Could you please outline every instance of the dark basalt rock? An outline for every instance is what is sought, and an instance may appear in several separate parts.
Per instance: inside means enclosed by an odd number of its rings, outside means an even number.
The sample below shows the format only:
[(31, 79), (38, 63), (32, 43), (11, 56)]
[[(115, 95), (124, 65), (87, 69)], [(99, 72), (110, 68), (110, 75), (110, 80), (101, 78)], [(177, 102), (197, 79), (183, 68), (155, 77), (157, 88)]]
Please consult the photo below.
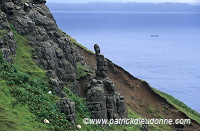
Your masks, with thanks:
[(32, 10), (32, 3), (31, 5), (30, 1), (26, 1), (24, 4), (24, 11), (30, 11), (31, 8)]
[(100, 49), (98, 45), (96, 44), (95, 43), (94, 47), (96, 54), (97, 65), (96, 76), (100, 78), (106, 78), (107, 76), (107, 61), (103, 58), (105, 57), (101, 54), (100, 53)]
[(35, 26), (35, 22), (30, 19), (23, 10), (21, 10), (17, 11), (12, 17), (9, 17), (14, 25), (18, 33), (20, 33), (22, 35), (27, 35), (34, 31)]
[(20, 5), (21, 3), (21, 1), (19, 0), (12, 0), (13, 3), (17, 5), (17, 4)]
[(50, 78), (50, 82), (49, 82), (52, 86), (52, 87), (56, 93), (57, 96), (61, 97), (62, 95), (61, 96), (62, 92), (62, 91), (64, 87), (64, 86), (63, 82), (59, 81), (60, 80), (56, 77), (57, 78)]
[(10, 57), (11, 53), (10, 49), (4, 48), (1, 49), (4, 59), (5, 60), (10, 63), (12, 62), (12, 58)]
[(10, 63), (12, 63), (12, 55), (16, 54), (15, 53), (16, 45), (16, 43), (14, 39), (14, 35), (11, 31), (10, 33), (10, 25), (8, 23), (7, 17), (5, 13), (3, 12), (1, 12), (0, 15), (0, 30), (4, 30), (4, 32), (0, 34), (1, 35), (0, 40), (0, 50), (3, 55), (4, 60), (5, 60)]
[(142, 131), (149, 131), (148, 126), (148, 124), (142, 124), (142, 127), (139, 129)]
[(3, 12), (1, 12), (0, 15), (0, 30), (6, 30), (10, 31), (10, 27), (7, 20), (6, 14)]
[(66, 114), (67, 119), (75, 126), (76, 125), (75, 112), (75, 103), (70, 101), (67, 97), (65, 97), (61, 99), (57, 104), (59, 107), (62, 113)]
[(39, 4), (45, 4), (46, 2), (46, 0), (31, 0), (34, 2), (32, 3)]
[(124, 96), (121, 96), (120, 93), (116, 92), (115, 89), (114, 83), (108, 78), (107, 77), (107, 63), (102, 54), (100, 54), (100, 50), (99, 46), (95, 44), (94, 48), (96, 53), (97, 64), (96, 77), (95, 77), (88, 83), (86, 88), (87, 98), (86, 97), (87, 103), (89, 108), (92, 113), (92, 118), (99, 119), (112, 119), (123, 118), (127, 118), (127, 111), (124, 99)]
[(2, 8), (5, 13), (9, 15), (13, 15), (14, 13), (14, 7), (15, 9), (14, 4), (11, 0), (5, 0), (3, 1), (2, 2)]

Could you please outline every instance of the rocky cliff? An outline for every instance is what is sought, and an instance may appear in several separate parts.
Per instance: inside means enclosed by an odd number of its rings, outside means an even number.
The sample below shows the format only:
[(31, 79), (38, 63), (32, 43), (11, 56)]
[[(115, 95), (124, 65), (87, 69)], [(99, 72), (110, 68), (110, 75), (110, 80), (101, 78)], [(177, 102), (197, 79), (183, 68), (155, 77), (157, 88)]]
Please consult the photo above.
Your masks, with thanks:
[[(41, 66), (46, 70), (50, 85), (55, 92), (57, 96), (62, 99), (57, 103), (63, 113), (65, 113), (67, 118), (74, 126), (76, 125), (75, 112), (75, 103), (68, 99), (66, 93), (62, 91), (65, 85), (70, 83), (71, 91), (79, 96), (79, 86), (76, 75), (77, 69), (77, 63), (83, 63), (83, 58), (77, 49), (77, 48), (67, 35), (58, 29), (57, 25), (52, 15), (46, 5), (45, 6), (46, 0), (36, 0), (28, 1), (24, 2), (19, 0), (1, 0), (1, 8), (0, 19), (1, 21), (0, 30), (3, 30), (3, 38), (0, 39), (0, 49), (2, 53), (4, 58), (7, 62), (12, 63), (12, 57), (15, 56), (15, 52), (17, 45), (12, 31), (16, 30), (19, 34), (28, 38), (29, 45), (31, 46), (31, 50), (32, 58), (37, 64)], [(103, 56), (98, 51), (97, 56), (97, 78), (90, 82), (90, 86), (87, 92), (88, 105), (92, 112), (94, 118), (100, 118), (103, 114), (104, 118), (123, 118), (127, 117), (127, 113), (125, 105), (124, 98), (118, 93), (114, 92), (114, 85), (111, 80), (108, 79), (106, 75), (106, 70), (107, 66)], [(96, 91), (96, 85), (95, 80), (96, 80), (97, 84), (100, 81), (99, 88)], [(101, 99), (97, 94), (102, 95), (102, 101)], [(104, 80), (100, 80), (101, 77)], [(94, 97), (98, 97), (97, 99)]]
[(74, 93), (79, 94), (79, 86), (76, 79), (76, 62), (82, 62), (82, 57), (78, 51), (75, 45), (72, 43), (67, 35), (58, 29), (57, 25), (52, 15), (46, 5), (45, 6), (46, 1), (42, 0), (36, 0), (28, 1), (24, 2), (19, 0), (1, 0), (1, 8), (2, 12), (0, 14), (0, 30), (4, 30), (3, 38), (0, 39), (0, 48), (4, 58), (6, 61), (12, 63), (12, 57), (15, 56), (15, 51), (17, 47), (12, 30), (16, 30), (19, 34), (27, 37), (30, 45), (31, 45), (32, 58), (37, 64), (42, 66), (47, 72), (47, 75), (49, 79), (49, 83), (52, 87), (56, 94), (58, 96), (62, 98), (58, 103), (58, 105), (61, 109), (62, 112), (66, 114), (67, 118), (75, 125), (75, 104), (68, 99), (67, 100), (66, 94), (62, 91), (66, 83), (70, 82), (71, 89)]

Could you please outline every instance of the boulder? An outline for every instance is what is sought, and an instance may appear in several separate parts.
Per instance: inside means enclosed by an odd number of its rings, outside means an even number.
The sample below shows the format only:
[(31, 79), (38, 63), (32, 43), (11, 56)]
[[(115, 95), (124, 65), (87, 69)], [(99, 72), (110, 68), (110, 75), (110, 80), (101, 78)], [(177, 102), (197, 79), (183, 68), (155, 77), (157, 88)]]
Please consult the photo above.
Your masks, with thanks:
[(50, 78), (50, 82), (49, 82), (56, 93), (57, 96), (61, 97), (62, 91), (64, 87), (64, 84), (60, 81), (59, 80), (57, 77), (55, 78)]
[(34, 31), (35, 27), (35, 22), (31, 19), (30, 19), (26, 13), (22, 10), (20, 10), (16, 12), (13, 16), (14, 17), (9, 17), (9, 19), (12, 19), (12, 24), (13, 22), (14, 26), (19, 34), (23, 35), (27, 35), (30, 34)]
[(74, 127), (76, 125), (75, 110), (75, 103), (70, 101), (67, 97), (65, 97), (61, 99), (57, 104), (59, 107), (61, 111), (61, 112), (65, 114), (67, 119), (71, 122)]
[(14, 13), (14, 7), (15, 9), (14, 4), (12, 1), (5, 1), (4, 3), (3, 1), (2, 7), (4, 12), (9, 15), (13, 15)]
[(28, 1), (27, 0), (24, 4), (24, 11), (28, 11), (32, 8), (32, 4)]
[(10, 53), (10, 49), (4, 48), (2, 48), (1, 51), (3, 55), (4, 60), (8, 62), (8, 63), (12, 63), (12, 58), (10, 57), (11, 51)]

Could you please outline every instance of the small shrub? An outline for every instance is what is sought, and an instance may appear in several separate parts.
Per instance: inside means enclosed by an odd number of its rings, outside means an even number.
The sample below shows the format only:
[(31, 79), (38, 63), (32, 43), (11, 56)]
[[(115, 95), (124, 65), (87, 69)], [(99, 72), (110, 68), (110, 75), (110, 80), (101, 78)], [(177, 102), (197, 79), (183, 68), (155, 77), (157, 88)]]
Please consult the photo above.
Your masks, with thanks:
[(71, 92), (70, 88), (65, 87), (64, 90), (64, 91), (67, 95), (69, 99), (71, 99), (74, 103), (75, 101), (75, 106), (77, 114), (77, 115), (82, 117), (83, 118), (90, 118), (90, 114), (91, 115), (89, 110), (86, 104), (86, 103), (85, 99), (79, 97)]
[(3, 62), (3, 56), (1, 50), (0, 51), (0, 64), (4, 63)]
[(156, 118), (164, 119), (164, 116), (160, 114), (154, 114), (153, 117)]
[(91, 71), (84, 66), (80, 63), (78, 61), (77, 66), (77, 73), (76, 71), (77, 80), (78, 80), (92, 74), (92, 71)]
[(71, 126), (69, 122), (66, 119), (66, 118), (65, 114), (62, 114), (58, 108), (55, 102), (56, 97), (52, 97), (47, 93), (50, 89), (46, 86), (47, 84), (44, 80), (40, 78), (36, 79), (30, 79), (28, 75), (24, 73), (19, 71), (15, 66), (10, 64), (3, 61), (0, 65), (0, 79), (5, 80), (7, 85), (9, 85), (9, 89), (12, 96), (15, 97), (16, 101), (14, 101), (10, 104), (14, 107), (18, 104), (27, 105), (32, 113), (36, 115), (37, 117), (36, 121), (41, 122), (45, 119), (47, 119), (52, 122), (50, 127), (49, 125), (49, 130), (68, 130), (69, 126)]
[(146, 112), (150, 114), (155, 112), (155, 108), (154, 108), (151, 106), (149, 106), (146, 110)]

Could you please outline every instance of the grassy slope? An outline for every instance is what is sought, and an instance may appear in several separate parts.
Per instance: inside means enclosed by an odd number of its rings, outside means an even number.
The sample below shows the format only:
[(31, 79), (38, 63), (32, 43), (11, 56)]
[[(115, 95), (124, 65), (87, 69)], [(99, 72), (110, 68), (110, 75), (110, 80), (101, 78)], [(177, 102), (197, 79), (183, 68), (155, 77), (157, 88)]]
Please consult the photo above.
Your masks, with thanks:
[(0, 131), (11, 130), (19, 131), (18, 130), (28, 131), (35, 130), (33, 131), (41, 130), (45, 131), (47, 127), (48, 126), (40, 122), (35, 121), (36, 117), (35, 115), (30, 112), (29, 108), (25, 105), (21, 105), (19, 104), (13, 107), (13, 103), (17, 100), (15, 98), (11, 96), (9, 89), (9, 86), (7, 86), (5, 81), (1, 80), (0, 81), (0, 103)]
[(152, 88), (153, 91), (159, 95), (164, 98), (171, 104), (178, 109), (184, 113), (191, 119), (195, 120), (196, 121), (200, 124), (200, 114), (189, 107), (182, 102), (177, 99), (176, 99), (172, 96), (166, 93), (160, 91), (154, 88)]
[[(32, 114), (27, 106), (28, 105), (23, 105), (19, 104), (15, 106), (12, 105), (17, 101), (12, 95), (10, 92), (10, 88), (7, 84), (7, 82), (6, 80), (2, 80), (2, 78), (0, 78), (0, 118), (0, 131), (7, 130), (17, 130), (15, 131), (22, 130), (28, 130), (26, 131), (33, 130), (44, 130), (48, 127), (40, 122), (35, 121), (36, 117), (34, 114)], [(0, 30), (0, 37), (3, 38), (3, 36), (9, 31), (4, 30)], [(18, 36), (18, 43), (20, 38)], [(19, 41), (23, 41), (26, 42), (23, 39)], [(0, 72), (1, 76), (2, 74), (2, 72)]]
[(14, 58), (14, 63), (18, 68), (19, 66), (20, 71), (21, 71), (28, 74), (33, 78), (42, 77), (40, 76), (45, 76), (46, 72), (47, 71), (44, 71), (41, 67), (40, 69), (32, 59), (31, 56), (31, 49), (32, 49), (30, 45), (28, 43), (28, 39), (26, 37), (19, 35), (14, 29), (12, 30), (15, 36), (15, 40), (17, 44), (16, 56)]
[[(1, 96), (5, 96), (0, 98), (0, 103), (4, 103), (1, 106), (2, 112), (6, 114), (1, 117), (1, 122), (0, 130), (4, 130), (4, 128), (8, 128), (8, 130), (12, 130), (12, 128), (16, 130), (44, 130), (61, 129), (66, 128), (70, 124), (63, 125), (64, 123), (68, 123), (65, 119), (64, 121), (65, 115), (60, 113), (60, 112), (56, 107), (55, 103), (56, 97), (52, 95), (52, 96), (48, 95), (49, 88), (46, 85), (44, 77), (45, 77), (45, 71), (38, 67), (31, 57), (31, 51), (30, 53), (31, 48), (28, 44), (28, 41), (26, 37), (19, 35), (12, 27), (15, 38), (17, 43), (17, 47), (16, 56), (14, 60), (16, 66), (11, 65), (4, 62), (0, 64)], [(43, 124), (43, 119), (47, 118), (53, 122), (55, 122), (51, 125), (47, 125)], [(10, 122), (12, 122), (12, 126), (10, 126)], [(10, 120), (14, 119), (13, 122)], [(4, 101), (7, 100), (7, 102)]]

